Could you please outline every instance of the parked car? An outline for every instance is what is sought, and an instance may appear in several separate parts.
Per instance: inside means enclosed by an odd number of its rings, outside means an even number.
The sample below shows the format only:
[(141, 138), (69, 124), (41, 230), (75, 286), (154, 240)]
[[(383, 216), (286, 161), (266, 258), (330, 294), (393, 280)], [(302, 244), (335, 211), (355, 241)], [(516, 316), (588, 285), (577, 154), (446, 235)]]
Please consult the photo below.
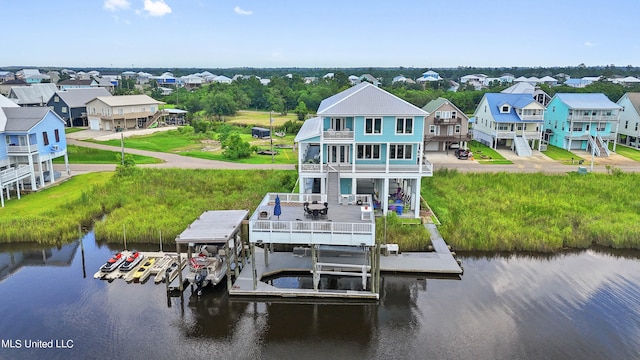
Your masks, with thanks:
[(456, 149), (454, 152), (455, 156), (459, 159), (463, 160), (467, 160), (469, 157), (469, 150), (463, 149)]

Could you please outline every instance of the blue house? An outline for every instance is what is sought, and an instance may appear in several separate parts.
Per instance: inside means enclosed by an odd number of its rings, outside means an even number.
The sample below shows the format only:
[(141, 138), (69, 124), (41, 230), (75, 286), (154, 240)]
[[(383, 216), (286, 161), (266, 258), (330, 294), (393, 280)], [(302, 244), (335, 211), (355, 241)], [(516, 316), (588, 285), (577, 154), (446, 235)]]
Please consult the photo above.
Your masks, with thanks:
[(427, 112), (367, 82), (363, 82), (322, 101), (317, 112), (318, 117), (307, 119), (294, 140), (298, 143), (300, 193), (315, 193), (326, 194), (328, 198), (342, 204), (356, 201), (358, 194), (372, 195), (376, 210), (385, 214), (390, 210), (402, 212), (404, 216), (419, 217), (421, 177), (432, 176), (433, 166), (426, 159), (423, 152), (424, 122)]
[(53, 184), (56, 180), (52, 159), (60, 157), (64, 157), (66, 167), (68, 172), (67, 147), (64, 128), (66, 123), (47, 107), (2, 107), (0, 111), (0, 202), (3, 207), (5, 195), (10, 198), (11, 190), (15, 191), (20, 199), (20, 189), (24, 190), (27, 183), (32, 191), (44, 186), (46, 183)]
[(597, 156), (609, 156), (608, 143), (613, 140), (613, 148), (615, 152), (621, 107), (607, 98), (603, 93), (558, 93), (553, 97), (548, 105), (545, 115), (545, 139), (550, 144), (566, 150), (579, 150), (592, 151)]
[(545, 107), (535, 100), (532, 94), (492, 93), (485, 93), (474, 113), (473, 138), (478, 141), (493, 148), (507, 148), (516, 152), (518, 156), (531, 156), (533, 147), (540, 146)]

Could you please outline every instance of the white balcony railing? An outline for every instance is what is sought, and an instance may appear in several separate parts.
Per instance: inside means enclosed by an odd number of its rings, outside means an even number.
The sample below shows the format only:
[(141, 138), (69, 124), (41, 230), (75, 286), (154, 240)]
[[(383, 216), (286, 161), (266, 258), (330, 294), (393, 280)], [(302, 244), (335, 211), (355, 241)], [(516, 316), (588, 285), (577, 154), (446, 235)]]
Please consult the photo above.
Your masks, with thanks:
[(594, 115), (588, 115), (574, 114), (569, 116), (569, 121), (581, 121), (598, 122), (617, 121), (619, 116), (615, 115), (602, 115), (598, 114)]
[(350, 140), (354, 139), (354, 131), (334, 131), (328, 130), (330, 131), (324, 131), (323, 134), (323, 139), (326, 140)]
[[(419, 165), (389, 165), (388, 170), (386, 164), (356, 164), (355, 168), (350, 164), (340, 164), (342, 165), (332, 164), (332, 166), (339, 169), (341, 173), (403, 173), (429, 175), (433, 174), (433, 164), (427, 161), (423, 164), (421, 170)], [(322, 172), (327, 169), (327, 164), (302, 164), (299, 168), (300, 173), (315, 173)]]
[(287, 221), (253, 220), (249, 220), (250, 239), (257, 239), (265, 242), (297, 244), (314, 244), (347, 245), (355, 246), (364, 244), (372, 246), (375, 242), (375, 224), (371, 223), (355, 223), (320, 221)]
[(29, 154), (38, 152), (39, 148), (37, 144), (32, 144), (30, 145), (11, 145), (7, 146), (7, 153), (10, 154)]

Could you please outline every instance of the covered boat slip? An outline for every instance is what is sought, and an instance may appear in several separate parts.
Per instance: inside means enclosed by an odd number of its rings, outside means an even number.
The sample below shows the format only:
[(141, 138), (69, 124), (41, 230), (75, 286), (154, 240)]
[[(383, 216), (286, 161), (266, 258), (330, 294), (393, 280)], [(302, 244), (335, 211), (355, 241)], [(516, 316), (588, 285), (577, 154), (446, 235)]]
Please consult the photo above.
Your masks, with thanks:
[[(192, 247), (197, 244), (204, 245), (214, 245), (223, 246), (224, 250), (218, 253), (226, 258), (227, 288), (231, 289), (231, 262), (235, 261), (234, 271), (237, 273), (240, 268), (239, 262), (247, 257), (243, 255), (239, 256), (244, 250), (240, 236), (241, 225), (248, 215), (248, 210), (219, 210), (217, 211), (206, 211), (199, 216), (195, 221), (180, 234), (176, 238), (177, 253), (180, 254), (182, 246), (187, 246), (187, 257), (191, 258)], [(184, 283), (183, 274), (181, 271), (178, 276), (178, 281), (181, 290)]]
[[(244, 269), (230, 290), (231, 295), (254, 295), (317, 297), (344, 297), (377, 299), (379, 282), (379, 247), (375, 242), (375, 220), (372, 214), (372, 203), (369, 195), (362, 195), (363, 200), (352, 204), (339, 204), (337, 199), (328, 199), (326, 194), (271, 193), (266, 195), (249, 220), (249, 236), (251, 260), (251, 269)], [(313, 289), (281, 289), (262, 282), (263, 276), (288, 271), (297, 271), (310, 272), (313, 277)], [(319, 289), (320, 279), (322, 275), (347, 276), (362, 279), (362, 291), (326, 290)], [(289, 245), (303, 245), (310, 253), (310, 257), (297, 257), (290, 252), (271, 252), (272, 244)], [(307, 210), (315, 205), (324, 209), (315, 215)]]

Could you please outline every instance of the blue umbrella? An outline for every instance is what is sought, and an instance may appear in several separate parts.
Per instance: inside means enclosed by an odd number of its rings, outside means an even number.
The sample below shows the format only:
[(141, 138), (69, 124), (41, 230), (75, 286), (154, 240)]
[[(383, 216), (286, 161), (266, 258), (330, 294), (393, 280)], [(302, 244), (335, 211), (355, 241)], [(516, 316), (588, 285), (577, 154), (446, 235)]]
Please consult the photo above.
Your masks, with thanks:
[(281, 210), (281, 205), (279, 196), (277, 194), (275, 201), (274, 211), (274, 215), (278, 216), (278, 221), (280, 216), (282, 211)]

